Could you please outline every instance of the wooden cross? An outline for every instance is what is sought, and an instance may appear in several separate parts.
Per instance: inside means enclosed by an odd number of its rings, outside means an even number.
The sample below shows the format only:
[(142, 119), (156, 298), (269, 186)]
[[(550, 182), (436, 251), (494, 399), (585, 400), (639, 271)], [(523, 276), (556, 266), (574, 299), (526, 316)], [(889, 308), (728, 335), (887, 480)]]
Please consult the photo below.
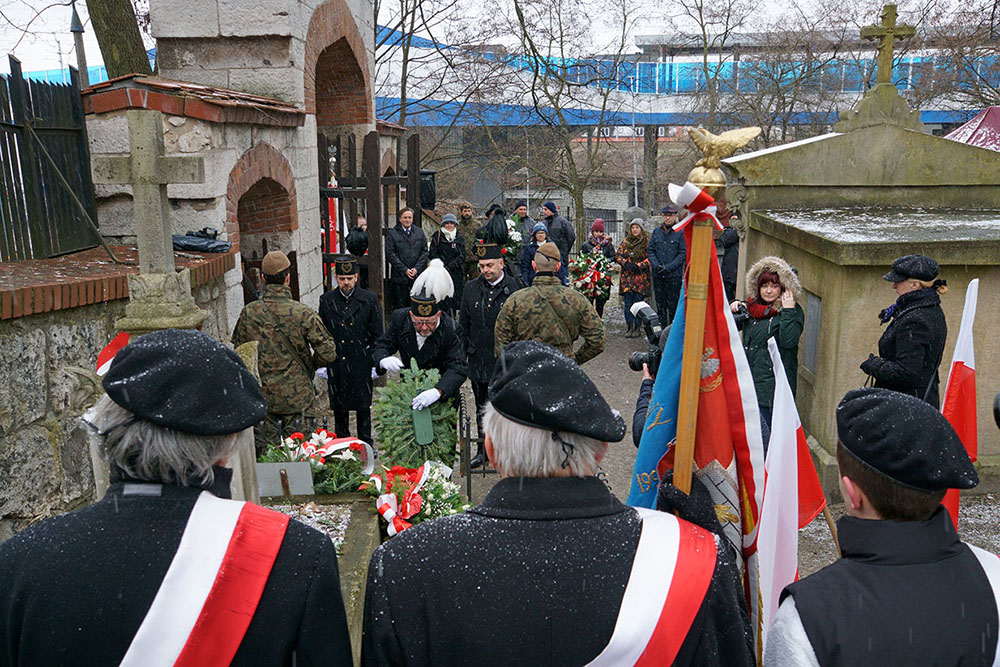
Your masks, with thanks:
[(204, 163), (200, 157), (164, 157), (162, 113), (150, 110), (128, 110), (127, 115), (130, 134), (130, 156), (94, 158), (94, 182), (105, 184), (131, 184), (133, 192), (134, 216), (140, 267), (142, 274), (171, 274), (175, 271), (169, 203), (166, 186), (170, 183), (202, 183), (204, 179)]
[(883, 7), (880, 15), (881, 25), (864, 26), (861, 30), (861, 38), (869, 40), (878, 40), (878, 62), (876, 84), (892, 83), (891, 78), (894, 44), (895, 40), (904, 40), (914, 36), (917, 30), (912, 26), (896, 23), (897, 15), (896, 5), (888, 4)]

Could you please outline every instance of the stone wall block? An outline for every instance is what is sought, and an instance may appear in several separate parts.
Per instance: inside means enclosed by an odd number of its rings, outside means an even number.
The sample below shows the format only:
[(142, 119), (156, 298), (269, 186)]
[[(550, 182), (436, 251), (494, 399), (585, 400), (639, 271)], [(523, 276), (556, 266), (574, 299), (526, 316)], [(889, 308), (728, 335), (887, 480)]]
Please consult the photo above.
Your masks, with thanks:
[[(44, 332), (27, 326), (20, 322), (7, 321), (0, 324), (0, 368), (5, 369), (5, 379), (0, 384), (0, 437), (6, 437), (10, 432), (44, 417), (47, 404), (45, 336)], [(0, 464), (0, 470), (10, 470)]]
[(168, 197), (172, 199), (207, 199), (225, 196), (230, 172), (233, 166), (240, 156), (236, 150), (218, 148), (188, 155), (202, 158), (204, 166), (205, 181), (201, 183), (187, 184), (167, 184)]
[(171, 38), (216, 37), (219, 33), (219, 12), (215, 2), (193, 2), (189, 0), (158, 0), (150, 4), (150, 16), (153, 35), (156, 39)]
[(171, 213), (172, 233), (184, 235), (188, 232), (202, 229), (206, 227), (217, 229), (220, 233), (220, 239), (224, 241), (225, 222), (225, 212), (221, 197), (211, 200), (187, 200), (179, 199), (171, 200)]
[(223, 36), (245, 36), (270, 35), (291, 36), (293, 27), (293, 18), (298, 18), (294, 0), (220, 0), (217, 4), (218, 8), (220, 32)]
[[(67, 317), (51, 317), (43, 326), (47, 340), (47, 374), (51, 409), (60, 416), (78, 416), (90, 405), (80, 405), (87, 402), (85, 395), (89, 390), (86, 379), (81, 377), (78, 371), (68, 370), (68, 366), (91, 370), (96, 368), (97, 355), (110, 338), (102, 322), (98, 319), (80, 317), (83, 313), (77, 311), (67, 311)], [(77, 415), (63, 415), (64, 412), (80, 409)]]
[(104, 155), (121, 155), (128, 154), (130, 150), (129, 137), (130, 137), (128, 123), (124, 111), (98, 115), (91, 114), (86, 117), (89, 149), (93, 156)]
[(61, 463), (58, 459), (59, 445), (51, 431), (40, 425), (32, 425), (3, 438), (0, 448), (0, 470), (5, 471), (0, 477), (0, 515), (13, 524), (14, 530), (20, 530), (29, 524), (50, 514), (57, 498), (61, 496), (60, 485)]
[(274, 98), (293, 104), (303, 104), (304, 77), (301, 69), (290, 67), (263, 69), (232, 69), (229, 73), (229, 87), (236, 90)]
[(75, 417), (58, 421), (58, 426), (60, 439), (59, 456), (62, 477), (61, 482), (61, 492), (62, 508), (67, 510), (77, 508), (92, 502), (95, 497), (95, 486), (93, 468), (89, 450), (89, 429), (79, 418)]
[[(134, 236), (133, 211), (133, 200), (130, 194), (119, 193), (112, 195), (97, 195), (98, 224), (103, 237), (117, 237)], [(105, 186), (95, 186), (100, 189)]]

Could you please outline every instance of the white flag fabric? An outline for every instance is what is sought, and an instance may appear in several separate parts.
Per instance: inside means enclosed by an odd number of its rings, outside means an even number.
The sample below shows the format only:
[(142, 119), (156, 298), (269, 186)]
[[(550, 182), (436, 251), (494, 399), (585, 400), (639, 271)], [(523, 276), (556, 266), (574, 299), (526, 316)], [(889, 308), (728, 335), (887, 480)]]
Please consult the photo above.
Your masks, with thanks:
[(800, 424), (793, 396), (785, 374), (776, 342), (772, 337), (768, 342), (775, 378), (775, 387), (770, 441), (765, 461), (765, 485), (759, 524), (758, 543), (762, 612), (762, 634), (765, 639), (772, 620), (778, 608), (781, 590), (796, 579), (799, 511), (797, 434)]

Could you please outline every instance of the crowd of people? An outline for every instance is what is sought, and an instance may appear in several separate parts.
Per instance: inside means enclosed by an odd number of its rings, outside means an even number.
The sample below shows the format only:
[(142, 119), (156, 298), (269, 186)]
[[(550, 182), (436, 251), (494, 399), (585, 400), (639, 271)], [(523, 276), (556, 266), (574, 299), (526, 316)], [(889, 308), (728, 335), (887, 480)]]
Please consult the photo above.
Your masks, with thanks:
[[(291, 298), (289, 257), (275, 250), (263, 258), (264, 293), (244, 308), (232, 334), (233, 344), (256, 343), (260, 384), (231, 349), (198, 332), (169, 330), (141, 336), (116, 356), (102, 382), (107, 394), (86, 417), (110, 464), (112, 484), (104, 499), (90, 507), (41, 522), (0, 545), (0, 664), (348, 665), (352, 658), (336, 557), (329, 540), (292, 519), (230, 498), (228, 461), (238, 432), (253, 425), (262, 442), (290, 429), (300, 430), (319, 411), (313, 374), (325, 377), (337, 435), (349, 435), (352, 411), (357, 437), (373, 444), (371, 410), (374, 378), (416, 365), (441, 372), (436, 385), (411, 398), (414, 411), (460, 398), (460, 387), (470, 379), (479, 437), (472, 466), (492, 465), (502, 478), (481, 504), (464, 513), (420, 524), (383, 544), (371, 557), (365, 597), (362, 661), (367, 665), (633, 665), (757, 665), (759, 660), (735, 553), (723, 535), (712, 499), (697, 478), (689, 495), (663, 481), (657, 511), (633, 509), (619, 502), (595, 474), (609, 447), (625, 438), (626, 426), (581, 367), (605, 349), (604, 305), (569, 287), (568, 264), (577, 240), (573, 225), (548, 201), (533, 220), (525, 202), (516, 202), (510, 220), (521, 239), (521, 255), (509, 257), (490, 224), (508, 227), (506, 211), (493, 209), (480, 221), (465, 201), (428, 239), (408, 208), (385, 233), (389, 321), (361, 271), (368, 238), (359, 220), (334, 266), (335, 287), (321, 296), (318, 313)], [(842, 665), (993, 664), (997, 657), (1000, 560), (960, 541), (940, 502), (947, 488), (973, 488), (979, 480), (962, 442), (939, 412), (939, 371), (947, 330), (939, 299), (947, 288), (933, 259), (911, 254), (896, 260), (885, 277), (898, 296), (878, 317), (887, 326), (874, 353), (860, 364), (875, 386), (847, 393), (837, 408), (839, 482), (848, 516), (839, 523), (842, 559), (786, 588), (762, 654), (765, 665)], [(738, 234), (729, 226), (715, 237), (725, 291), (744, 345), (765, 426), (770, 426), (775, 382), (767, 341), (775, 339), (793, 394), (804, 319), (803, 291), (797, 270), (779, 256), (756, 259), (745, 276), (745, 298), (735, 299)], [(579, 252), (617, 263), (628, 338), (641, 334), (632, 306), (653, 296), (660, 321), (669, 326), (679, 305), (686, 251), (683, 234), (672, 230), (680, 211), (669, 203), (652, 233), (637, 217), (617, 244), (597, 218)], [(639, 400), (644, 416), (653, 380), (647, 369)]]

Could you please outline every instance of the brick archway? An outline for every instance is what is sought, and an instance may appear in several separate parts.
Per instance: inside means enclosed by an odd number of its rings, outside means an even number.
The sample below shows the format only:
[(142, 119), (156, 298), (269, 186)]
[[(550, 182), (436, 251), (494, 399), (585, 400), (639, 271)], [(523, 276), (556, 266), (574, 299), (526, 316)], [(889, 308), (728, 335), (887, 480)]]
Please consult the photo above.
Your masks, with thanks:
[(331, 0), (317, 7), (311, 18), (307, 31), (305, 47), (304, 96), (306, 112), (316, 114), (319, 127), (370, 123), (374, 118), (373, 102), (370, 94), (370, 75), (365, 45), (346, 0)]
[(233, 245), (233, 252), (239, 252), (241, 230), (240, 221), (252, 216), (268, 224), (252, 231), (285, 231), (290, 232), (298, 227), (295, 181), (292, 169), (285, 156), (269, 144), (261, 143), (244, 153), (230, 172), (227, 188), (226, 217), (227, 238)]

